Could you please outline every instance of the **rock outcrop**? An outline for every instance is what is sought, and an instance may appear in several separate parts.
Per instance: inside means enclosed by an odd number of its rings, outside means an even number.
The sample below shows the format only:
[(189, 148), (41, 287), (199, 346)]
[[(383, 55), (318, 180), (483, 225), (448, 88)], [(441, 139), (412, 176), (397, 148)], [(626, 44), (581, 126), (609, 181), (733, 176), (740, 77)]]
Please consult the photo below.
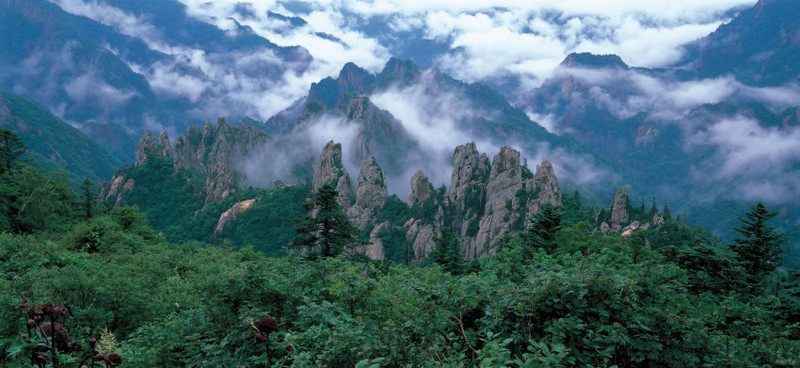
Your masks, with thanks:
[(364, 253), (368, 257), (373, 260), (381, 260), (385, 259), (385, 248), (383, 243), (383, 239), (380, 237), (381, 233), (390, 229), (392, 225), (388, 222), (384, 222), (374, 227), (370, 234), (370, 242), (366, 246)]
[(526, 226), (531, 224), (533, 218), (545, 203), (551, 203), (557, 206), (561, 206), (561, 190), (551, 163), (547, 161), (544, 161), (536, 167), (536, 172), (534, 176), (534, 185), (532, 190), (536, 194), (528, 201), (528, 206), (526, 222)]
[(624, 224), (628, 222), (629, 218), (628, 210), (630, 198), (630, 192), (628, 188), (624, 188), (616, 192), (611, 211), (610, 226), (613, 232), (620, 232)]
[(233, 221), (242, 213), (248, 210), (256, 201), (256, 199), (249, 199), (235, 203), (232, 207), (221, 214), (216, 225), (214, 233), (218, 234), (222, 232), (227, 224)]
[(349, 209), (354, 202), (355, 196), (350, 179), (342, 159), (342, 147), (340, 143), (329, 141), (324, 147), (320, 155), (318, 164), (315, 170), (313, 181), (312, 190), (316, 191), (325, 184), (331, 184), (338, 193), (338, 201), (344, 210)]
[(360, 229), (364, 229), (377, 213), (377, 212), (384, 204), (388, 195), (388, 190), (385, 181), (384, 175), (375, 158), (370, 158), (362, 162), (358, 178), (357, 185), (355, 204), (347, 210), (348, 216), (352, 221), (354, 225)]
[(426, 175), (422, 171), (418, 171), (411, 177), (411, 193), (407, 202), (408, 206), (412, 207), (415, 205), (422, 204), (430, 198), (434, 191), (434, 187)]
[(100, 198), (107, 200), (114, 199), (114, 206), (121, 206), (126, 204), (125, 200), (127, 194), (131, 192), (135, 187), (135, 180), (126, 178), (124, 175), (118, 174), (111, 179), (110, 184), (103, 186), (100, 191)]
[(523, 185), (522, 169), (520, 163), (520, 153), (506, 145), (493, 159), (488, 183), (486, 189), (486, 203), (483, 217), (480, 222), (480, 226), (473, 249), (463, 249), (466, 257), (470, 259), (481, 255), (498, 239), (508, 234), (517, 221), (521, 214), (520, 207), (526, 203), (520, 203), (522, 198), (517, 194), (524, 190)]
[[(171, 158), (174, 171), (185, 170), (197, 171), (208, 176), (203, 191), (205, 197), (204, 204), (209, 204), (225, 198), (236, 190), (240, 180), (236, 168), (236, 163), (248, 156), (251, 151), (265, 142), (268, 138), (266, 134), (254, 131), (250, 126), (244, 125), (230, 126), (221, 117), (216, 125), (206, 122), (203, 130), (193, 127), (188, 128), (186, 134), (175, 139), (174, 146), (170, 144), (168, 134), (164, 131), (157, 137), (151, 132), (146, 132), (141, 138), (135, 154), (135, 166), (144, 166), (154, 157)], [(106, 192), (104, 198), (115, 195), (113, 190), (109, 188)], [(109, 186), (114, 187), (115, 178)]]
[(422, 171), (418, 171), (412, 176), (411, 183), (411, 193), (407, 203), (410, 208), (414, 209), (414, 217), (410, 219), (404, 224), (404, 228), (408, 229), (406, 235), (406, 239), (413, 249), (416, 258), (426, 258), (436, 247), (435, 238), (440, 237), (445, 215), (443, 193), (436, 191), (427, 176)]
[(135, 153), (135, 166), (144, 166), (151, 157), (168, 157), (172, 155), (171, 145), (168, 136), (166, 132), (163, 132), (156, 138), (152, 132), (149, 131), (144, 134), (140, 140)]
[(451, 225), (455, 233), (462, 241), (462, 249), (467, 251), (476, 249), (475, 238), (486, 206), (487, 188), (490, 176), (491, 165), (485, 153), (479, 153), (474, 142), (456, 147), (453, 156), (453, 172), (451, 178), (451, 188), (448, 196), (453, 215)]

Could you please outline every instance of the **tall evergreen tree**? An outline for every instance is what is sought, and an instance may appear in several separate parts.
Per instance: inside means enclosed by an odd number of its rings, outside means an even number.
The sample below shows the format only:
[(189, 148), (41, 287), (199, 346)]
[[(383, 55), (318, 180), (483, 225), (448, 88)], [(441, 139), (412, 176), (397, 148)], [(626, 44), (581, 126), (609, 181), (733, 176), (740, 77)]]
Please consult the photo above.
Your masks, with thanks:
[(560, 208), (548, 202), (543, 205), (539, 211), (534, 217), (533, 222), (529, 230), (524, 237), (531, 254), (534, 249), (544, 249), (547, 253), (551, 253), (557, 247), (556, 236), (562, 227), (561, 220), (562, 214)]
[(337, 201), (338, 193), (331, 184), (325, 184), (314, 193), (304, 205), (307, 214), (294, 229), (297, 235), (293, 241), (294, 246), (305, 247), (309, 255), (317, 253), (322, 257), (330, 257), (340, 255), (347, 245), (355, 243), (359, 231), (350, 221)]
[(777, 213), (768, 211), (763, 203), (759, 202), (746, 213), (744, 218), (740, 218), (741, 226), (733, 229), (741, 235), (734, 240), (731, 248), (736, 254), (752, 281), (758, 282), (767, 274), (773, 271), (782, 264), (782, 248), (787, 240), (783, 234), (767, 224), (769, 220), (775, 217)]
[(460, 248), (460, 243), (458, 239), (449, 228), (442, 228), (442, 236), (434, 238), (434, 242), (437, 244), (437, 248), (432, 252), (430, 253), (430, 257), (441, 266), (444, 270), (454, 274), (459, 274), (463, 272), (464, 268), (464, 260)]
[(96, 200), (96, 196), (93, 191), (93, 189), (95, 184), (90, 179), (86, 178), (80, 185), (81, 193), (83, 201), (83, 208), (85, 212), (85, 216), (87, 220), (93, 218), (93, 211), (94, 203)]
[(0, 174), (10, 173), (18, 159), (26, 152), (26, 148), (24, 144), (14, 132), (6, 128), (0, 128)]

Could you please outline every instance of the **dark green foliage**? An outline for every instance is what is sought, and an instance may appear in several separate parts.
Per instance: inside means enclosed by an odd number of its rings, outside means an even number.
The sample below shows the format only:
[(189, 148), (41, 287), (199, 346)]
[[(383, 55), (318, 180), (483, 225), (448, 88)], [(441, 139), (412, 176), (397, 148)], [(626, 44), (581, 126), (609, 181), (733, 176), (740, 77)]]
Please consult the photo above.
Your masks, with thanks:
[(767, 274), (773, 271), (782, 264), (782, 249), (786, 242), (786, 238), (774, 228), (766, 224), (769, 220), (775, 217), (777, 213), (768, 211), (764, 204), (759, 202), (750, 209), (741, 220), (741, 226), (734, 229), (741, 235), (734, 240), (730, 247), (736, 254), (745, 270), (753, 282), (758, 282)]
[(357, 228), (352, 225), (341, 206), (337, 201), (338, 193), (331, 184), (325, 184), (316, 191), (304, 205), (306, 215), (295, 228), (296, 236), (292, 244), (306, 251), (308, 255), (317, 255), (324, 258), (336, 256), (342, 253), (346, 246), (354, 244), (359, 233)]
[(562, 222), (565, 224), (576, 224), (583, 221), (593, 222), (596, 214), (594, 208), (585, 205), (580, 192), (576, 190), (572, 193), (565, 193), (561, 195), (562, 205)]
[[(169, 241), (180, 241), (193, 238), (192, 232), (199, 230), (209, 232), (213, 230), (213, 224), (210, 231), (208, 227), (186, 226), (190, 224), (195, 224), (195, 213), (202, 209), (204, 204), (202, 190), (206, 180), (196, 173), (185, 171), (174, 172), (172, 158), (155, 155), (151, 155), (145, 165), (123, 169), (120, 173), (127, 179), (134, 182), (134, 189), (126, 194), (121, 204), (126, 205), (137, 205), (147, 216), (148, 220), (157, 231), (164, 233)], [(114, 203), (117, 198), (109, 198), (109, 203)]]
[(94, 192), (94, 184), (91, 180), (87, 178), (81, 183), (80, 190), (86, 219), (90, 219), (93, 215), (93, 210), (97, 201), (97, 197)]
[[(294, 226), (306, 214), (303, 208), (303, 203), (308, 195), (308, 188), (300, 186), (282, 186), (269, 191), (253, 189), (241, 194), (237, 193), (237, 197), (246, 198), (257, 198), (256, 202), (247, 210), (230, 223), (216, 236), (237, 246), (250, 246), (268, 256), (282, 256), (294, 237)], [(210, 216), (213, 223), (209, 229), (213, 230), (219, 215)], [(216, 214), (219, 210), (206, 209), (210, 213)]]
[(558, 232), (562, 229), (561, 218), (561, 209), (548, 202), (543, 204), (539, 212), (534, 215), (532, 225), (524, 235), (524, 239), (526, 243), (527, 254), (533, 254), (536, 249), (542, 249), (548, 253), (552, 253), (558, 245), (556, 241)]
[(7, 174), (13, 170), (19, 159), (26, 151), (26, 147), (15, 133), (3, 127), (0, 131), (0, 175)]
[(435, 250), (430, 253), (429, 257), (442, 267), (446, 271), (456, 275), (461, 274), (465, 268), (463, 255), (461, 251), (461, 244), (449, 228), (443, 228), (441, 237), (434, 238), (434, 241), (437, 245)]
[[(237, 250), (198, 243), (170, 244), (152, 229), (140, 209), (125, 207), (96, 212), (84, 222), (83, 205), (73, 191), (68, 213), (51, 213), (49, 222), (61, 223), (62, 232), (35, 230), (33, 235), (0, 233), (0, 366), (26, 366), (35, 339), (25, 340), (27, 315), (18, 305), (25, 299), (33, 304), (54, 301), (70, 309), (65, 327), (77, 350), (58, 355), (58, 365), (71, 367), (95, 350), (87, 339), (106, 330), (104, 344), (114, 340), (125, 367), (335, 366), (376, 367), (416, 366), (475, 367), (603, 366), (634, 367), (755, 366), (796, 367), (800, 346), (800, 276), (773, 271), (764, 273), (759, 289), (752, 289), (736, 255), (706, 231), (675, 221), (625, 237), (595, 233), (591, 221), (564, 223), (559, 207), (543, 206), (529, 232), (503, 239), (492, 255), (474, 260), (469, 268), (463, 263), (457, 238), (445, 227), (432, 256), (442, 267), (429, 267), (418, 261), (403, 265), (326, 256), (320, 235), (328, 235), (329, 255), (337, 253), (334, 235), (346, 235), (333, 219), (326, 234), (322, 220), (342, 216), (333, 188), (327, 187), (312, 195), (305, 208), (312, 226), (297, 238), (315, 236), (321, 258), (312, 261), (292, 250), (280, 258), (269, 258), (249, 247)], [(270, 211), (301, 217), (306, 188), (282, 186), (270, 191), (243, 189), (210, 211), (218, 213), (243, 197), (258, 199), (221, 237), (235, 237), (256, 227), (285, 227)], [(412, 212), (396, 197), (389, 199), (378, 217), (393, 224), (405, 222)], [(389, 257), (403, 262), (409, 249), (400, 226), (381, 234), (385, 241), (397, 237), (397, 245), (386, 247)], [(199, 224), (219, 216), (199, 211)], [(25, 176), (14, 177), (15, 182), (43, 183)], [(50, 185), (64, 182), (64, 177), (52, 176)], [(50, 363), (55, 355), (51, 348), (46, 354)]]

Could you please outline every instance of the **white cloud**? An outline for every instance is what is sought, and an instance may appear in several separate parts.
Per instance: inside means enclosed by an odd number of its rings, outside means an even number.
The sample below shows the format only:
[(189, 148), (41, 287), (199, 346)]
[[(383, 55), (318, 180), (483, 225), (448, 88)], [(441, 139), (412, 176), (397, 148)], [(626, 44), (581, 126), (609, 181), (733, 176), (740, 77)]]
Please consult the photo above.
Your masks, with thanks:
[(797, 166), (800, 162), (800, 128), (794, 127), (782, 129), (762, 126), (754, 120), (742, 117), (719, 121), (706, 129), (697, 132), (689, 142), (696, 149), (713, 148), (715, 152), (713, 156), (694, 167), (695, 179), (703, 183), (715, 183), (716, 186), (733, 188), (730, 192), (722, 194), (730, 197), (749, 201), (762, 200), (773, 202), (797, 201), (800, 197), (800, 171)]
[(428, 71), (421, 79), (421, 83), (400, 89), (390, 88), (369, 97), (371, 101), (380, 108), (388, 111), (399, 120), (407, 133), (417, 141), (423, 154), (424, 161), (412, 163), (400, 178), (388, 178), (398, 192), (404, 195), (408, 195), (408, 184), (412, 175), (418, 170), (423, 170), (435, 186), (450, 184), (452, 169), (452, 151), (459, 145), (474, 141), (485, 150), (499, 151), (498, 147), (484, 137), (473, 137), (459, 128), (459, 123), (479, 115), (464, 102), (464, 98), (448, 91), (438, 90), (432, 80), (434, 72)]
[(132, 98), (137, 95), (134, 91), (122, 91), (110, 85), (100, 78), (93, 72), (89, 71), (73, 79), (64, 86), (64, 89), (67, 93), (69, 97), (79, 103), (91, 103), (108, 108), (115, 108), (123, 105)]

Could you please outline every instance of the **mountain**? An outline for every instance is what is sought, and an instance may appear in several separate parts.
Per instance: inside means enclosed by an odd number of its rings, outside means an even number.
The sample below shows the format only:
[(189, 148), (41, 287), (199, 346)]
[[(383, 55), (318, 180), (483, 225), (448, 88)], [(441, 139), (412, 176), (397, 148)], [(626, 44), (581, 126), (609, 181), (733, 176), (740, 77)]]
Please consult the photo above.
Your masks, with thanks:
[[(116, 205), (136, 205), (144, 210), (160, 230), (186, 226), (180, 222), (197, 223), (179, 212), (202, 214), (202, 218), (220, 217), (213, 227), (208, 221), (202, 231), (220, 233), (258, 201), (244, 195), (248, 186), (280, 188), (288, 183), (307, 185), (313, 190), (330, 183), (339, 191), (339, 202), (356, 226), (373, 240), (362, 252), (376, 258), (397, 258), (408, 243), (416, 258), (424, 258), (435, 249), (434, 239), (450, 230), (462, 244), (462, 254), (471, 259), (490, 252), (503, 236), (525, 229), (544, 203), (560, 203), (561, 187), (567, 183), (574, 187), (584, 168), (613, 171), (604, 161), (581, 148), (574, 140), (549, 133), (495, 92), (485, 86), (460, 82), (435, 69), (425, 70), (408, 61), (392, 59), (375, 75), (349, 62), (335, 78), (327, 78), (312, 84), (306, 97), (264, 124), (249, 120), (232, 126), (221, 120), (215, 125), (207, 123), (203, 130), (192, 127), (171, 142), (166, 132), (143, 135), (138, 145), (134, 167), (121, 170), (104, 187), (100, 197)], [(527, 165), (527, 157), (537, 160), (550, 155), (553, 163), (544, 161), (532, 171)], [(613, 192), (610, 178), (592, 178), (605, 187), (597, 192)], [(478, 152), (478, 145), (499, 151), (491, 162), (486, 154)], [(166, 198), (153, 191), (163, 187), (176, 194)], [(454, 140), (471, 138), (480, 143), (458, 144)], [(410, 197), (407, 204), (390, 194)], [(310, 148), (322, 151), (318, 157)]]
[(740, 81), (753, 85), (773, 86), (800, 82), (800, 8), (794, 0), (760, 0), (755, 6), (742, 12), (730, 22), (721, 26), (712, 34), (686, 46), (688, 52), (684, 60), (692, 68), (696, 69), (700, 77), (706, 78), (732, 74)]
[[(466, 141), (473, 141), (490, 150), (498, 150), (505, 145), (512, 145), (532, 159), (550, 159), (560, 172), (564, 182), (571, 186), (588, 181), (599, 183), (611, 183), (614, 179), (611, 174), (617, 170), (604, 159), (586, 150), (571, 137), (552, 134), (533, 121), (520, 109), (513, 106), (498, 93), (479, 83), (469, 84), (459, 81), (436, 69), (422, 69), (412, 62), (391, 58), (379, 73), (373, 74), (351, 63), (345, 65), (336, 78), (329, 77), (311, 85), (307, 97), (266, 123), (271, 131), (318, 135), (314, 132), (337, 132), (313, 143), (320, 148), (330, 139), (342, 142), (346, 164), (351, 171), (356, 171), (362, 161), (375, 156), (393, 187), (389, 191), (408, 194), (403, 188), (414, 172), (421, 169), (428, 173), (436, 185), (449, 182), (452, 149)], [(600, 173), (597, 177), (587, 178), (581, 175), (588, 166)]]
[(97, 182), (106, 179), (118, 169), (122, 162), (81, 132), (59, 119), (42, 106), (10, 93), (0, 91), (0, 127), (6, 128), (15, 132), (26, 146), (28, 155), (42, 167), (53, 171), (63, 169), (70, 173), (69, 182), (75, 186), (82, 180), (87, 178)]
[(548, 122), (551, 130), (561, 135), (573, 137), (592, 152), (616, 163), (629, 185), (657, 197), (690, 220), (714, 230), (717, 235), (730, 240), (738, 211), (727, 211), (723, 208), (747, 209), (747, 203), (760, 200), (780, 209), (779, 221), (785, 231), (794, 234), (798, 214), (796, 183), (800, 158), (794, 150), (799, 132), (796, 127), (798, 67), (795, 37), (800, 31), (796, 16), (800, 9), (795, 1), (760, 1), (755, 7), (742, 11), (730, 22), (708, 36), (688, 45), (685, 58), (673, 67), (661, 68), (630, 67), (614, 55), (571, 54), (565, 58), (554, 74), (540, 86), (519, 97), (518, 104), (535, 118)]
[[(136, 143), (124, 135), (137, 136), (148, 129), (181, 131), (194, 121), (204, 121), (210, 116), (228, 115), (241, 118), (256, 111), (249, 95), (231, 90), (244, 85), (258, 86), (258, 92), (281, 80), (287, 70), (304, 70), (311, 58), (301, 47), (280, 47), (256, 35), (248, 28), (240, 26), (233, 34), (189, 16), (184, 5), (176, 1), (154, 1), (142, 2), (112, 1), (86, 6), (71, 1), (9, 0), (0, 3), (0, 55), (0, 87), (44, 105), (61, 118), (77, 126), (129, 162)], [(237, 82), (232, 85), (218, 83), (223, 78)]]

